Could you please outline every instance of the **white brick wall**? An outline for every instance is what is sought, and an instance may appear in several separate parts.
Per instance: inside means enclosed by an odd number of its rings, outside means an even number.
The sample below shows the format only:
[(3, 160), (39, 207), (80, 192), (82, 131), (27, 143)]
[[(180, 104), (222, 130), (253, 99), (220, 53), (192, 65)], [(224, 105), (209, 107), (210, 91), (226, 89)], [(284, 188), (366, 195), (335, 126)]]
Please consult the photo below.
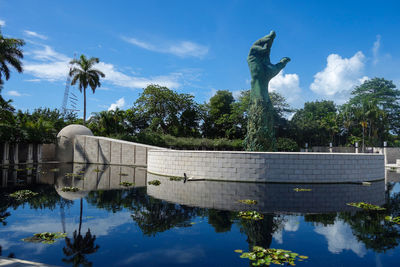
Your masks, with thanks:
[[(371, 183), (370, 187), (357, 184), (294, 184), (276, 183), (270, 184), (200, 181), (192, 182), (172, 181), (167, 177), (155, 175), (149, 173), (147, 177), (148, 181), (157, 179), (162, 182), (159, 186), (147, 186), (147, 193), (153, 197), (175, 203), (197, 207), (239, 211), (250, 209), (265, 213), (276, 212), (326, 213), (330, 212), (347, 211), (354, 211), (358, 210), (345, 204), (352, 202), (365, 202), (377, 205), (383, 205), (385, 202), (385, 184), (384, 180)], [(251, 199), (257, 201), (257, 205), (248, 205), (237, 202), (242, 199)], [(297, 192), (292, 189), (303, 188), (312, 189), (308, 192)]]
[(152, 173), (182, 177), (185, 172), (189, 177), (211, 179), (235, 181), (272, 182), (312, 182), (316, 183), (333, 182), (354, 182), (369, 181), (384, 178), (384, 155), (370, 154), (330, 153), (296, 153), (274, 152), (237, 152), (215, 151), (187, 151), (165, 150), (150, 150), (148, 153), (148, 171)]

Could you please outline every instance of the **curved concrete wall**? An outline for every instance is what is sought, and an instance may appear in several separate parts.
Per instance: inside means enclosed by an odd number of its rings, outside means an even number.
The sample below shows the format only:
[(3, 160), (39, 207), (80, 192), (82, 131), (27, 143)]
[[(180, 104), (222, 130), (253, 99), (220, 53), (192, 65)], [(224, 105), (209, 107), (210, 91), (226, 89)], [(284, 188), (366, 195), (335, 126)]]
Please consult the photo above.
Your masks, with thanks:
[(165, 150), (150, 150), (148, 153), (148, 171), (151, 173), (170, 176), (177, 176), (182, 177), (184, 172), (190, 177), (201, 179), (210, 179), (230, 181), (255, 182), (293, 182), (316, 183), (339, 182), (357, 182), (377, 180), (385, 178), (384, 167), (384, 156), (376, 154), (325, 153), (302, 153), (268, 152), (235, 152), (213, 151), (187, 151)]

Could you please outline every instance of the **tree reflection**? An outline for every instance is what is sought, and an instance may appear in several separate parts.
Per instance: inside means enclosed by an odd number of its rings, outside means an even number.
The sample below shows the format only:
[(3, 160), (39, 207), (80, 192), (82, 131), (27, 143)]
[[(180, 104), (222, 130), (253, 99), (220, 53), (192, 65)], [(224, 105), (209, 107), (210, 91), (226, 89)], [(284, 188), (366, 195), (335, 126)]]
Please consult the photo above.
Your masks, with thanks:
[(90, 262), (86, 259), (86, 255), (94, 253), (99, 249), (99, 245), (94, 244), (96, 236), (91, 234), (90, 229), (88, 230), (83, 238), (80, 232), (74, 231), (72, 241), (67, 236), (65, 239), (66, 245), (63, 249), (64, 254), (69, 258), (62, 258), (63, 262), (72, 264), (73, 266), (77, 266), (81, 265), (86, 266), (92, 266), (92, 262)]
[(215, 231), (215, 232), (219, 233), (226, 232), (230, 231), (233, 223), (232, 220), (234, 217), (234, 213), (229, 211), (225, 211), (210, 209), (208, 212), (208, 223), (214, 227)]
[(240, 219), (238, 223), (241, 233), (245, 233), (247, 236), (247, 240), (250, 250), (255, 246), (260, 246), (264, 248), (269, 248), (272, 241), (272, 237), (273, 233), (281, 228), (283, 220), (279, 216), (269, 215), (264, 215), (264, 218), (261, 220), (252, 220)]
[(114, 190), (90, 192), (86, 198), (89, 203), (103, 209), (114, 212), (121, 210), (125, 208), (132, 211), (132, 218), (145, 235), (151, 236), (155, 236), (158, 232), (162, 232), (175, 227), (191, 227), (190, 221), (192, 218), (201, 214), (202, 209), (175, 204), (154, 198), (147, 195), (145, 188), (133, 188), (126, 190)]

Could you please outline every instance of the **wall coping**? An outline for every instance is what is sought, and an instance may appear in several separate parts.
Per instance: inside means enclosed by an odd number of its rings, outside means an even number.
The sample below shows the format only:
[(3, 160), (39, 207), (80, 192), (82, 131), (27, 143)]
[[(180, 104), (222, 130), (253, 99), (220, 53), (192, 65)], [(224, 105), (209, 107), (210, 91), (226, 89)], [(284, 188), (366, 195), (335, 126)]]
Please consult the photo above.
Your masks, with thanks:
[(167, 151), (169, 152), (190, 153), (205, 153), (226, 154), (257, 154), (278, 155), (341, 155), (362, 156), (384, 156), (383, 154), (373, 153), (345, 153), (331, 152), (333, 153), (325, 152), (265, 152), (243, 151), (219, 151), (207, 150), (209, 151), (203, 150), (179, 150), (165, 149), (161, 150), (159, 149), (157, 150), (150, 150), (148, 151), (152, 153), (157, 152), (163, 152)]
[(92, 138), (101, 140), (110, 141), (118, 143), (134, 145), (139, 146), (143, 146), (143, 147), (155, 149), (160, 150), (169, 150), (169, 149), (161, 147), (154, 146), (145, 144), (128, 141), (116, 139), (105, 137), (98, 136), (80, 135), (76, 135), (79, 136), (84, 136), (88, 138)]

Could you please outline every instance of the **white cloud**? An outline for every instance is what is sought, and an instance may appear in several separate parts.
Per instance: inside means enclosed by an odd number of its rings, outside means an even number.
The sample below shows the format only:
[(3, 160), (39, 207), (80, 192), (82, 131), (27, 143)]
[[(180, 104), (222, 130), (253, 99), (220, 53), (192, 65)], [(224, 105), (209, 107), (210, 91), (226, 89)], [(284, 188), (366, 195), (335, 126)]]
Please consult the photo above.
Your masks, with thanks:
[(5, 93), (7, 94), (7, 95), (16, 97), (25, 96), (29, 96), (28, 94), (17, 92), (19, 91), (12, 90)]
[(283, 229), (281, 229), (273, 233), (273, 237), (275, 241), (279, 244), (282, 244), (283, 242), (283, 231), (290, 232), (296, 232), (299, 228), (299, 218), (298, 216), (286, 215), (288, 216), (283, 216), (283, 220), (282, 225), (283, 223)]
[(23, 95), (21, 94), (17, 91), (9, 91), (5, 94), (12, 96), (15, 96), (18, 97)]
[(374, 42), (372, 50), (373, 54), (373, 63), (375, 66), (378, 62), (379, 60), (378, 56), (379, 58), (379, 53), (381, 37), (382, 36), (378, 35), (376, 37), (376, 41)]
[(2, 27), (6, 25), (6, 22), (4, 20), (0, 20), (0, 27)]
[[(67, 57), (67, 56), (57, 52), (49, 46), (45, 45), (42, 49), (38, 49), (30, 52), (29, 55), (35, 61), (25, 61), (24, 66), (24, 71), (29, 74), (33, 75), (37, 79), (33, 79), (35, 82), (38, 79), (49, 81), (65, 81), (67, 77), (69, 69), (69, 63), (72, 58)], [(156, 76), (147, 78), (128, 75), (118, 71), (114, 65), (107, 63), (101, 62), (95, 66), (96, 68), (102, 71), (106, 76), (104, 81), (109, 82), (114, 85), (135, 89), (143, 88), (151, 84), (157, 84), (171, 88), (177, 88), (181, 86), (179, 80), (183, 79), (184, 73), (171, 73), (167, 75)]]
[(352, 231), (349, 225), (341, 221), (336, 220), (333, 225), (324, 226), (320, 225), (315, 227), (314, 231), (319, 234), (324, 235), (328, 243), (328, 250), (332, 253), (338, 254), (345, 250), (351, 250), (360, 257), (364, 257), (367, 251), (363, 243), (359, 242), (356, 237), (352, 233)]
[[(60, 219), (53, 216), (47, 216), (43, 215), (42, 217), (36, 217), (31, 219), (29, 224), (23, 223), (22, 220), (18, 220), (5, 230), (0, 228), (0, 233), (7, 232), (28, 233), (47, 232), (58, 232), (62, 231)], [(132, 222), (131, 213), (127, 212), (120, 212), (115, 214), (111, 217), (96, 217), (96, 219), (89, 219), (85, 221), (84, 228), (82, 229), (82, 233), (85, 233), (86, 229), (90, 229), (92, 234), (96, 235), (98, 237), (102, 236), (106, 236), (115, 229), (120, 226), (124, 224), (128, 224)], [(70, 217), (65, 219), (65, 223), (67, 232), (71, 234), (74, 229), (77, 229), (79, 221), (79, 215), (74, 217)]]
[(180, 86), (178, 80), (181, 76), (180, 73), (172, 73), (168, 75), (152, 77), (148, 78), (131, 76), (123, 73), (117, 70), (113, 64), (101, 62), (95, 66), (100, 70), (106, 75), (104, 80), (118, 86), (130, 88), (135, 89), (144, 88), (151, 84), (156, 84), (167, 87), (172, 88), (176, 88)]
[(43, 40), (47, 40), (48, 38), (48, 37), (37, 33), (33, 31), (25, 30), (24, 33), (28, 36), (35, 37)]
[(269, 84), (269, 90), (273, 92), (275, 91), (279, 93), (285, 97), (288, 103), (298, 106), (298, 105), (302, 104), (301, 91), (300, 85), (299, 78), (298, 74), (284, 74), (284, 73), (283, 69), (279, 74), (272, 79), (271, 80)]
[(146, 262), (147, 264), (149, 260), (157, 258), (164, 258), (166, 263), (183, 264), (188, 265), (197, 261), (197, 262), (201, 259), (205, 257), (205, 252), (203, 248), (199, 246), (191, 247), (185, 246), (187, 247), (178, 247), (162, 249), (156, 249), (151, 251), (145, 252), (138, 252), (126, 259), (121, 262), (117, 262), (116, 265), (135, 265), (132, 263), (141, 263)]
[(108, 111), (115, 110), (118, 108), (119, 109), (123, 108), (125, 104), (125, 100), (123, 96), (122, 98), (118, 99), (115, 103), (112, 103), (108, 109)]
[(155, 45), (141, 41), (135, 38), (122, 37), (123, 40), (134, 45), (147, 50), (162, 53), (166, 53), (175, 55), (181, 57), (193, 57), (202, 58), (208, 53), (209, 47), (202, 45), (189, 41), (181, 41), (174, 43), (163, 43)]
[(314, 75), (314, 80), (310, 87), (312, 91), (326, 98), (334, 99), (338, 102), (345, 101), (352, 89), (368, 77), (363, 75), (365, 57), (363, 53), (360, 51), (350, 58), (343, 58), (337, 54), (330, 54), (327, 58), (327, 65), (324, 70), (321, 71)]

